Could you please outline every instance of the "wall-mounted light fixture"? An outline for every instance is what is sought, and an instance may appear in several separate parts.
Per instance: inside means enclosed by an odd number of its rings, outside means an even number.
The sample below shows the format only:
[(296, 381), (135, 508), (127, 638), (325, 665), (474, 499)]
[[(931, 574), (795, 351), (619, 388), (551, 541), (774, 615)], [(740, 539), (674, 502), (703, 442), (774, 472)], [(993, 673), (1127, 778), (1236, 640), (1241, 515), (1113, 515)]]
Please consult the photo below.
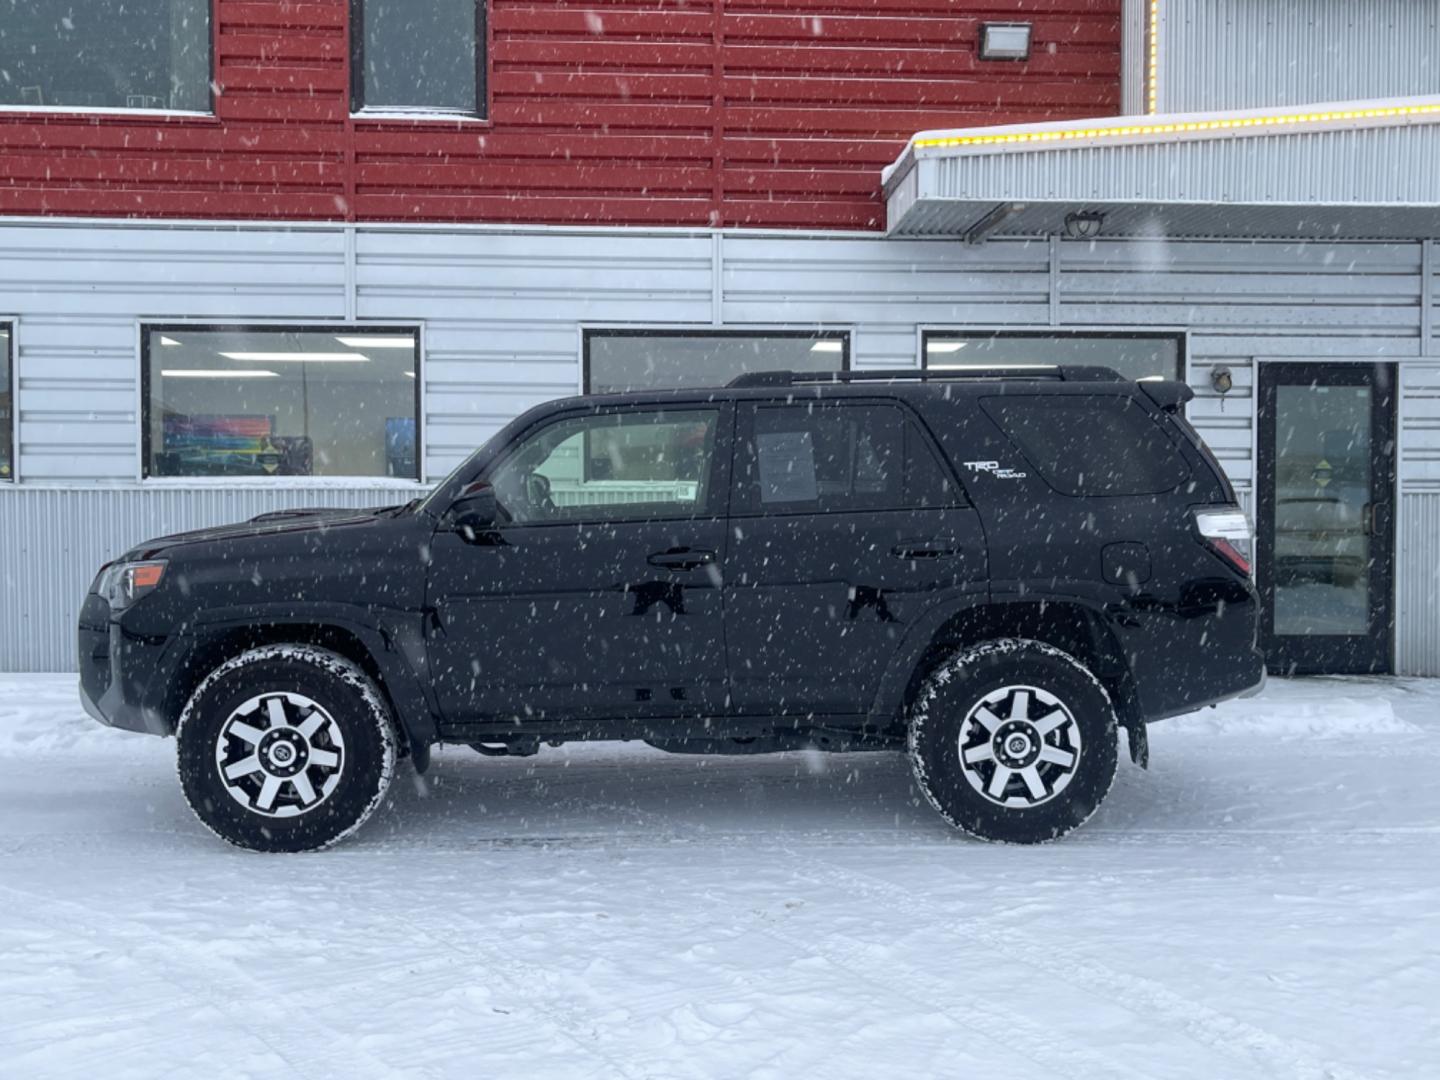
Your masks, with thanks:
[(1032, 29), (1031, 23), (984, 23), (981, 28), (979, 43), (979, 55), (982, 60), (1029, 60)]
[(1234, 385), (1233, 374), (1230, 368), (1222, 365), (1212, 369), (1210, 376), (1210, 382), (1215, 392), (1223, 396), (1232, 390)]
[(1064, 220), (1065, 234), (1072, 239), (1092, 239), (1099, 236), (1105, 217), (1103, 213), (1096, 211), (1080, 211), (1067, 214)]

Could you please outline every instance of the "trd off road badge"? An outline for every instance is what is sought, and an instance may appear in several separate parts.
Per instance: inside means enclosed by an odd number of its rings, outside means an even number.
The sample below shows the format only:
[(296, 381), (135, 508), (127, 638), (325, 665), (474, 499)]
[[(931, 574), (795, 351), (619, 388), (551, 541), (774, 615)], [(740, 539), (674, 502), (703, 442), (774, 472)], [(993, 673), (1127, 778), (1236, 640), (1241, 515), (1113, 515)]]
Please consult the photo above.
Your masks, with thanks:
[(1029, 474), (1025, 472), (1001, 467), (997, 461), (969, 461), (963, 463), (965, 467), (978, 472), (989, 473), (998, 479), (1011, 480), (1016, 480), (1024, 478)]

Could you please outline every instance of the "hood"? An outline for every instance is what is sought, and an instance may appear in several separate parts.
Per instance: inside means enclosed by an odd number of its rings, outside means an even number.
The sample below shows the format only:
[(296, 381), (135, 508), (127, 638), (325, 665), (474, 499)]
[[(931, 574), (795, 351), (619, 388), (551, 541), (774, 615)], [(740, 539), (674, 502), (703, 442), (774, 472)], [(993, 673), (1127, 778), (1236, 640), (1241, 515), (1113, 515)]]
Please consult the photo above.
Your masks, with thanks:
[(375, 508), (308, 508), (268, 512), (244, 522), (201, 529), (154, 538), (136, 546), (122, 558), (128, 560), (153, 558), (176, 548), (216, 542), (286, 536), (340, 529), (363, 528), (394, 517), (401, 506), (387, 506)]

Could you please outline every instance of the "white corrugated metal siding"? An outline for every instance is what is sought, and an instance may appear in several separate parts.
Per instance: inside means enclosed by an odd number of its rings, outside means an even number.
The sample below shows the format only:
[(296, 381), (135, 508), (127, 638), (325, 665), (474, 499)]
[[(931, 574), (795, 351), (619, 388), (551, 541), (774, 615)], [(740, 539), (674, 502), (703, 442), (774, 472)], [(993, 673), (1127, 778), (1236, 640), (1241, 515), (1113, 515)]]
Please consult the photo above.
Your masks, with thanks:
[[(297, 489), (139, 487), (137, 483), (137, 319), (338, 317), (351, 310), (361, 319), (420, 321), (426, 345), (423, 437), (427, 475), (435, 479), (515, 413), (536, 402), (578, 390), (581, 325), (820, 325), (853, 330), (853, 361), (860, 367), (914, 366), (921, 327), (1141, 327), (1188, 330), (1192, 378), (1199, 394), (1191, 414), (1246, 495), (1251, 487), (1254, 357), (1419, 359), (1426, 325), (1437, 357), (1434, 317), (1425, 321), (1421, 243), (1328, 243), (1003, 240), (972, 248), (952, 239), (889, 239), (874, 235), (648, 231), (360, 228), (352, 246), (338, 229), (197, 228), (35, 223), (0, 227), (4, 308), (19, 316), (21, 485), (0, 488), (0, 669), (69, 668), (76, 605), (97, 566), (145, 537), (296, 505), (360, 505), (402, 501), (405, 493), (364, 487)], [(1423, 364), (1412, 364), (1402, 418), (1406, 498), (1440, 498), (1440, 413)], [(1418, 590), (1405, 618), (1418, 621), (1440, 607), (1440, 586), (1422, 561), (1433, 556), (1435, 520), (1405, 504), (1402, 588)], [(1410, 671), (1440, 664), (1440, 644), (1427, 626), (1404, 622), (1401, 652)], [(1220, 362), (1233, 368), (1237, 388), (1222, 401), (1209, 388), (1209, 371)], [(104, 298), (101, 311), (82, 302), (91, 294)], [(1431, 312), (1437, 302), (1432, 258)], [(235, 287), (225, 275), (237, 263)]]
[(1160, 28), (1159, 112), (1247, 108), (1440, 93), (1440, 0), (1159, 0)]

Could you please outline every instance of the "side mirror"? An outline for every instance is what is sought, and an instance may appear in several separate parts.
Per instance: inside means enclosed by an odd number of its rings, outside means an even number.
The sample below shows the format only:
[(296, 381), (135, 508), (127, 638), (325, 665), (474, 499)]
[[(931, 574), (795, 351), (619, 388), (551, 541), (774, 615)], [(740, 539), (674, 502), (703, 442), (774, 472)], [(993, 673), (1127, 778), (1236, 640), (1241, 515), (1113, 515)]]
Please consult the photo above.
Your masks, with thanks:
[(499, 510), (494, 491), (488, 488), (482, 488), (464, 495), (452, 504), (448, 516), (452, 527), (468, 543), (484, 542), (486, 534), (492, 533), (498, 522)]

